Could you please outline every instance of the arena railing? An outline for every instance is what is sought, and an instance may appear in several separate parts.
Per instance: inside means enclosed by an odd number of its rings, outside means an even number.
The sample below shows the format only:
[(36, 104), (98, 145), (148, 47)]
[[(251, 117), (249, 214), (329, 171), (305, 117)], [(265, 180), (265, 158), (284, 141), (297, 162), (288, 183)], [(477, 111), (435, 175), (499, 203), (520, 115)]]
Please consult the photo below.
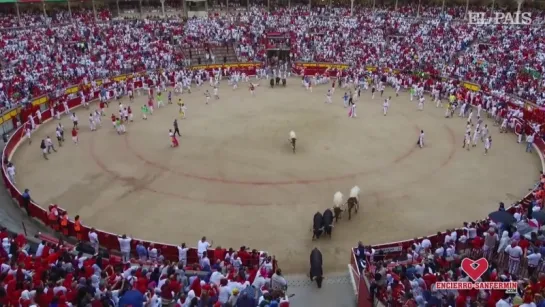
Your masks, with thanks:
[[(5, 113), (0, 119), (0, 123), (16, 127), (5, 146), (2, 152), (2, 161), (10, 161), (17, 148), (22, 143), (24, 134), (24, 128), (28, 121), (28, 117), (34, 114), (37, 109), (40, 109), (42, 116), (42, 123), (50, 120), (55, 116), (51, 112), (51, 107), (56, 101), (45, 95), (35, 99), (26, 106), (20, 106)], [(39, 205), (35, 201), (31, 200), (26, 208), (21, 192), (7, 177), (5, 163), (2, 163), (1, 171), (3, 180), (8, 192), (13, 200), (18, 204), (20, 208), (27, 211), (29, 216), (34, 218), (46, 225), (49, 225), (48, 214), (48, 209)], [(165, 243), (149, 241), (133, 238), (130, 250), (134, 252), (137, 242), (141, 242), (148, 248), (152, 243), (166, 259), (178, 261), (178, 251), (177, 246)], [(147, 78), (147, 72), (142, 72), (137, 74), (123, 75), (112, 78), (110, 83), (102, 83), (102, 80), (96, 80), (97, 84), (106, 86), (110, 85), (113, 81), (125, 81), (134, 82), (135, 89), (153, 85), (152, 81)], [(106, 231), (95, 229), (98, 236), (101, 247), (105, 248), (112, 251), (119, 251), (119, 235)], [(100, 91), (90, 92), (90, 88), (80, 85), (75, 85), (65, 89), (65, 95), (56, 99), (58, 101), (62, 101), (68, 96), (81, 90), (85, 93), (87, 102), (97, 99)], [(187, 255), (188, 264), (198, 263), (197, 249), (191, 247)], [(80, 97), (70, 99), (66, 101), (69, 109), (73, 109), (81, 106), (81, 101)], [(88, 241), (88, 232), (94, 227), (82, 224), (81, 236), (86, 241)], [(70, 231), (71, 238), (75, 236), (73, 220), (69, 220), (68, 228)], [(208, 256), (213, 264), (214, 261), (214, 250), (208, 250)], [(55, 107), (55, 111), (65, 112), (63, 104), (59, 104)], [(247, 67), (247, 72), (250, 76), (253, 70), (255, 76), (255, 68)], [(141, 77), (144, 81), (134, 81), (134, 77)], [(174, 82), (172, 73), (168, 75), (171, 82)], [(19, 120), (22, 124), (17, 127), (16, 124)], [(66, 211), (57, 205), (61, 212)]]

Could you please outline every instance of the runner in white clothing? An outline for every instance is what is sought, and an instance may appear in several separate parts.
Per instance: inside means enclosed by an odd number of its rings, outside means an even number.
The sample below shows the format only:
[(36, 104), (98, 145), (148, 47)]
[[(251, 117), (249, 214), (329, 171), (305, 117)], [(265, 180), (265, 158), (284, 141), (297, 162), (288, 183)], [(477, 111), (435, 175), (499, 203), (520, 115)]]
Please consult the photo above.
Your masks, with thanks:
[(491, 136), (489, 136), (485, 138), (485, 146), (484, 144), (485, 151), (484, 155), (488, 155), (487, 154), (491, 146), (492, 140)]
[(89, 126), (91, 131), (95, 131), (96, 130), (95, 119), (95, 118), (93, 114), (94, 113), (90, 113), (89, 118)]
[(424, 108), (424, 104), (425, 100), (424, 96), (420, 96), (418, 104), (418, 109), (419, 111), (423, 111)]
[(419, 136), (419, 138), (417, 142), (417, 145), (421, 148), (425, 147), (424, 146), (424, 132), (422, 129), (421, 132)]
[(326, 101), (324, 102), (331, 104), (332, 102), (332, 97), (331, 99), (332, 91), (331, 89), (328, 89), (326, 96)]

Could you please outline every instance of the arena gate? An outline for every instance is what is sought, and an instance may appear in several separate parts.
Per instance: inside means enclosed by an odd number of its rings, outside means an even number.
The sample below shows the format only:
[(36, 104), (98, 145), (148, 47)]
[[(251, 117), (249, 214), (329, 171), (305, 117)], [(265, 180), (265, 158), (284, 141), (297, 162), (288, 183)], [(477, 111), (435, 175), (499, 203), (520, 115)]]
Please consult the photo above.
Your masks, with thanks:
[(291, 38), (290, 33), (272, 32), (266, 33), (266, 40), (267, 56), (268, 64), (274, 66), (280, 62), (290, 62)]

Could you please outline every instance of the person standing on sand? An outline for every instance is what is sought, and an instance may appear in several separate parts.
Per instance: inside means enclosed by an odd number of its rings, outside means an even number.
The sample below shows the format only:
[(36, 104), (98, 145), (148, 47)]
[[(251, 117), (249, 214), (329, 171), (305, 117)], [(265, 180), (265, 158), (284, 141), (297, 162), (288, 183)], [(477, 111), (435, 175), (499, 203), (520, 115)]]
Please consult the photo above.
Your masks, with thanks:
[(46, 144), (45, 139), (42, 139), (40, 146), (41, 150), (42, 150), (42, 154), (44, 159), (48, 160), (47, 153), (48, 153)]
[(424, 146), (424, 132), (425, 131), (421, 130), (418, 141), (417, 140), (417, 145), (421, 148), (425, 147)]
[(179, 134), (177, 135), (181, 137), (181, 134), (180, 133), (178, 124), (177, 119), (174, 119), (173, 125), (174, 131), (174, 135)]
[(178, 139), (177, 141), (174, 131), (173, 133), (171, 129), (169, 129), (169, 136), (171, 140), (171, 147), (177, 147), (179, 146)]

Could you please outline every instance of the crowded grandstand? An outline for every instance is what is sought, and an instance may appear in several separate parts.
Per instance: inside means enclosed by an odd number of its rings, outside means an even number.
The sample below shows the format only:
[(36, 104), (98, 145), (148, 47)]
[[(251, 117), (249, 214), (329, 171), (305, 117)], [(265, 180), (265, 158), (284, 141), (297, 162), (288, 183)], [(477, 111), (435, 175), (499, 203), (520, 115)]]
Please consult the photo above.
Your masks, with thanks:
[[(90, 100), (107, 85), (123, 94), (129, 94), (125, 80), (140, 80), (145, 73), (159, 86), (162, 77), (174, 86), (178, 74), (193, 65), (210, 64), (247, 63), (263, 69), (276, 60), (269, 51), (276, 48), (278, 32), (289, 42), (283, 62), (291, 73), (299, 75), (323, 74), (354, 85), (363, 76), (384, 79), (387, 84), (409, 92), (414, 84), (453, 103), (451, 108), (468, 105), (487, 113), (508, 130), (514, 130), (532, 146), (541, 142), (544, 103), (545, 43), (544, 12), (532, 7), (521, 8), (532, 13), (532, 23), (527, 25), (494, 24), (474, 25), (467, 22), (468, 10), (490, 14), (512, 10), (507, 7), (445, 6), (400, 3), (370, 7), (320, 3), (314, 6), (297, 3), (267, 3), (231, 2), (209, 4), (211, 10), (231, 6), (231, 11), (213, 12), (204, 17), (188, 17), (186, 1), (139, 4), (98, 5), (41, 2), (35, 7), (27, 1), (0, 1), (0, 100), (5, 122), (15, 128), (27, 121), (10, 113), (33, 115), (36, 100), (47, 96), (45, 110), (51, 109), (50, 118), (67, 109), (65, 102), (81, 95), (83, 100)], [(8, 306), (143, 306), (287, 306), (286, 281), (275, 259), (259, 250), (213, 248), (204, 238), (198, 242), (169, 249), (120, 235), (100, 234), (95, 229), (81, 225), (76, 217), (54, 206), (39, 211), (26, 191), (20, 194), (14, 187), (9, 190), (31, 217), (37, 217), (63, 236), (77, 240), (77, 246), (41, 234), (39, 246), (31, 246), (24, 236), (1, 231), (0, 304)], [(354, 249), (353, 263), (357, 278), (367, 276), (370, 281), (369, 297), (359, 286), (360, 306), (379, 300), (391, 306), (545, 306), (545, 262), (545, 234), (538, 228), (545, 223), (545, 216), (541, 216), (545, 194), (544, 175), (525, 199), (508, 209), (502, 204), (497, 210), (511, 215), (465, 224), (463, 228), (446, 230), (434, 236), (384, 247), (360, 245)], [(514, 281), (520, 284), (515, 294), (499, 290), (438, 290), (434, 284), (439, 281), (471, 281), (460, 265), (463, 257), (488, 259), (491, 267), (480, 277), (481, 281)], [(307, 70), (302, 63), (315, 62), (347, 65), (331, 68), (326, 65), (320, 70)], [(14, 181), (5, 162), (3, 174), (6, 182)], [(226, 68), (220, 74), (227, 78), (230, 73)], [(118, 81), (115, 76), (131, 76)]]

